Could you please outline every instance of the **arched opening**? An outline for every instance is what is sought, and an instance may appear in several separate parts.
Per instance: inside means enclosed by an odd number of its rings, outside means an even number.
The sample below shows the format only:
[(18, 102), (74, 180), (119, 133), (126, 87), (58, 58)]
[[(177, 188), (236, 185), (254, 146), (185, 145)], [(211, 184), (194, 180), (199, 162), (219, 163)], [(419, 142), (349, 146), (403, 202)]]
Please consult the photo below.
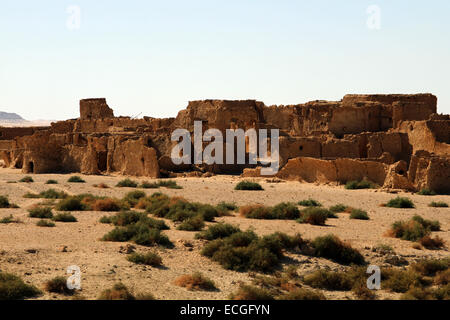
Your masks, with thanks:
[(301, 150), (302, 152), (304, 148), (301, 144), (299, 147), (300, 152)]

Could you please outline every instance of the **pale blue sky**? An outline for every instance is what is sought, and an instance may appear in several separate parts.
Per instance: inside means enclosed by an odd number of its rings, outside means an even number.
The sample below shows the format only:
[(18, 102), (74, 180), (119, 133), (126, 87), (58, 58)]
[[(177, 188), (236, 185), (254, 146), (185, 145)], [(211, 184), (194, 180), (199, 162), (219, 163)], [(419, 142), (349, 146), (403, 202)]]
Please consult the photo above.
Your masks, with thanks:
[[(0, 0), (0, 110), (18, 113), (28, 119), (62, 119), (78, 117), (78, 101), (83, 98), (105, 97), (117, 115), (145, 115), (159, 117), (175, 116), (192, 99), (258, 99), (268, 104), (295, 104), (317, 99), (339, 100), (347, 93), (409, 93), (430, 92), (438, 96), (440, 113), (450, 113), (450, 0), (417, 1), (413, 0), (366, 1), (358, 0), (327, 1), (273, 0), (210, 0), (170, 1), (130, 0), (126, 1), (104, 0)], [(378, 5), (381, 10), (381, 30), (371, 30), (366, 26), (368, 5)], [(78, 30), (69, 30), (66, 25), (69, 15), (66, 10), (72, 4), (81, 8), (81, 24)]]

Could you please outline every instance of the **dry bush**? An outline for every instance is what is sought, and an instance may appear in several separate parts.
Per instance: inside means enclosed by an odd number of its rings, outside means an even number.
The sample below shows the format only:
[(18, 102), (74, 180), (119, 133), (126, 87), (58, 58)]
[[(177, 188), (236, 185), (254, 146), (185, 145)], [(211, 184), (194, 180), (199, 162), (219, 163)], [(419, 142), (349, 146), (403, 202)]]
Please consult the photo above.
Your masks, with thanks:
[(90, 205), (92, 210), (95, 211), (110, 212), (114, 212), (119, 211), (123, 208), (122, 207), (118, 200), (109, 198), (105, 198), (107, 199), (98, 199)]
[(246, 301), (266, 300), (264, 301), (274, 300), (274, 296), (268, 290), (253, 286), (247, 285), (241, 285), (237, 292), (230, 295), (230, 299), (233, 300), (248, 300)]
[(67, 295), (71, 295), (73, 294), (75, 290), (69, 289), (67, 286), (67, 279), (64, 277), (56, 277), (46, 282), (45, 286), (45, 290), (49, 292), (62, 294)]
[(145, 254), (133, 253), (127, 256), (127, 260), (134, 263), (138, 264), (149, 265), (155, 267), (161, 266), (162, 264), (162, 259), (158, 254), (151, 252)]
[(344, 264), (353, 264), (360, 265), (365, 264), (365, 260), (360, 252), (341, 240), (337, 236), (331, 235), (320, 237), (315, 238), (311, 243), (311, 245), (314, 250), (314, 255), (332, 260), (339, 263)]
[(12, 274), (6, 273), (0, 271), (0, 300), (18, 300), (35, 297), (41, 294), (41, 291), (34, 286), (26, 284), (21, 278), (17, 276)]
[(135, 296), (131, 293), (125, 285), (121, 283), (117, 283), (110, 289), (108, 289), (102, 292), (99, 297), (98, 300), (136, 300)]
[(326, 297), (321, 292), (304, 288), (299, 288), (278, 297), (277, 299), (280, 300), (302, 300), (309, 301), (326, 300)]
[(420, 244), (427, 249), (432, 250), (438, 250), (444, 247), (445, 247), (445, 241), (440, 237), (439, 236), (435, 236), (435, 238), (431, 238), (430, 236), (426, 236), (422, 238), (419, 241)]
[(107, 184), (103, 183), (99, 183), (101, 184), (94, 184), (93, 186), (97, 188), (106, 189), (110, 188)]
[(201, 273), (197, 272), (191, 275), (183, 275), (177, 278), (174, 282), (174, 284), (188, 289), (188, 290), (197, 291), (208, 291), (217, 290), (216, 286), (213, 281), (208, 278), (204, 276)]

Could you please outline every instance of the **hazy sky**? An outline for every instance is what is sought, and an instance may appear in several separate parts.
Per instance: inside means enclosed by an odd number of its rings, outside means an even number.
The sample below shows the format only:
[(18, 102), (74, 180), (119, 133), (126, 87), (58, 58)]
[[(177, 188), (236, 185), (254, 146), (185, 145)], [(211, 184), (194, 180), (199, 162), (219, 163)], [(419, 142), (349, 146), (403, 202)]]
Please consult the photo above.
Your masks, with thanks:
[[(268, 104), (295, 104), (318, 99), (339, 100), (347, 93), (411, 93), (430, 92), (438, 96), (439, 112), (450, 113), (450, 1), (380, 0), (307, 1), (295, 0), (188, 0), (172, 1), (126, 0), (0, 0), (0, 111), (17, 112), (27, 119), (63, 119), (79, 117), (79, 99), (105, 96), (117, 115), (145, 115), (159, 117), (175, 116), (192, 99), (258, 99)], [(376, 19), (376, 10), (368, 14), (367, 10), (372, 4), (381, 10), (380, 20)], [(77, 7), (81, 11), (78, 25)]]

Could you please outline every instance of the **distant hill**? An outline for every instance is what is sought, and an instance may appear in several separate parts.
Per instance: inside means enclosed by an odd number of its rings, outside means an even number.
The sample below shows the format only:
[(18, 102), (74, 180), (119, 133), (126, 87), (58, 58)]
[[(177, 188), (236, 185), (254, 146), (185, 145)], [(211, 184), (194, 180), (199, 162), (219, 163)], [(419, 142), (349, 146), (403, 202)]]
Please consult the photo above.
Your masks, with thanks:
[(0, 126), (7, 127), (18, 127), (39, 126), (49, 126), (51, 122), (55, 122), (52, 120), (38, 120), (30, 121), (26, 120), (19, 115), (15, 113), (11, 113), (5, 112), (0, 111)]
[(0, 111), (0, 121), (12, 122), (16, 122), (27, 121), (24, 119), (19, 115), (15, 113), (11, 113), (5, 112)]

